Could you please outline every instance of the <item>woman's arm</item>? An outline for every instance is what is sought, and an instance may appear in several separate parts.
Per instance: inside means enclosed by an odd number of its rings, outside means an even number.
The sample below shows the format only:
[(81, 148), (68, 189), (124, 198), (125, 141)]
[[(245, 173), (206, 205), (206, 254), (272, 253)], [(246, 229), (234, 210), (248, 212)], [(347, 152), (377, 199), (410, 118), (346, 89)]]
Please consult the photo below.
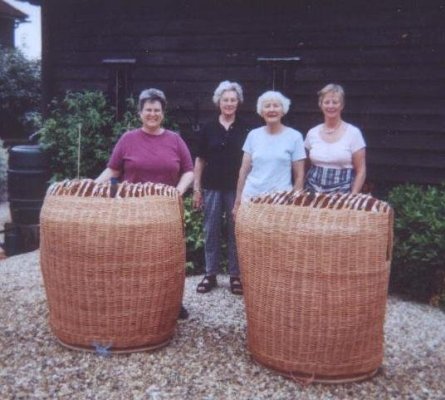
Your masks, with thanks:
[(241, 203), (241, 198), (247, 177), (252, 168), (252, 156), (248, 153), (244, 152), (238, 178), (236, 194), (233, 211), (233, 215), (236, 216), (236, 213)]
[(366, 177), (366, 152), (365, 148), (361, 148), (363, 149), (358, 150), (352, 154), (352, 161), (353, 167), (355, 171), (355, 176), (354, 180), (352, 184), (351, 193), (356, 194), (360, 192), (365, 181)]
[(194, 174), (193, 195), (193, 208), (197, 209), (201, 208), (203, 203), (202, 188), (202, 174), (205, 167), (205, 160), (197, 156), (195, 160), (194, 170)]
[(294, 182), (293, 190), (299, 191), (303, 190), (304, 185), (305, 163), (305, 159), (294, 161), (292, 163), (292, 167)]
[(310, 158), (310, 153), (308, 149), (306, 147), (305, 149), (306, 155), (306, 159), (304, 161), (304, 167), (305, 173), (309, 170), (312, 165)]
[(103, 183), (108, 181), (112, 178), (118, 178), (120, 175), (120, 171), (112, 169), (107, 167), (95, 180), (95, 183)]
[(189, 171), (182, 174), (176, 188), (179, 192), (181, 196), (184, 194), (191, 185), (193, 181), (194, 176), (193, 171)]

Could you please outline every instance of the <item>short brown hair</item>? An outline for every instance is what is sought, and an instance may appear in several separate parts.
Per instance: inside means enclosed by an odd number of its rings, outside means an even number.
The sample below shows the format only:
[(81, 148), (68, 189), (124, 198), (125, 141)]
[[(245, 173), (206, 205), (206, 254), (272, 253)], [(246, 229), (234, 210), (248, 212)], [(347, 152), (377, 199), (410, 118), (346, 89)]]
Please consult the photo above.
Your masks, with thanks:
[(152, 88), (148, 89), (146, 89), (141, 92), (139, 96), (138, 104), (138, 108), (139, 112), (141, 112), (146, 102), (150, 102), (159, 101), (161, 105), (163, 113), (165, 111), (167, 103), (166, 98), (164, 92), (158, 89)]
[(318, 93), (319, 105), (320, 106), (325, 95), (329, 93), (334, 93), (339, 95), (341, 99), (343, 106), (345, 103), (345, 93), (343, 88), (340, 84), (330, 83), (322, 88)]

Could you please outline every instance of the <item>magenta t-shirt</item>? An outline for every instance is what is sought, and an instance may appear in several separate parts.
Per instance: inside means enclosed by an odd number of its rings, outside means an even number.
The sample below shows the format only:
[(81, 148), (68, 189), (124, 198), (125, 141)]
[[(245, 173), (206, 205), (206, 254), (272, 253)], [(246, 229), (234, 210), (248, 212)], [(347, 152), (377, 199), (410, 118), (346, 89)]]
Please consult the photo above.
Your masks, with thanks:
[(145, 182), (164, 183), (172, 186), (176, 186), (182, 174), (193, 170), (193, 164), (191, 156), (186, 144), (178, 134), (172, 131), (166, 130), (160, 135), (152, 135), (145, 133), (141, 128), (127, 132), (121, 137), (115, 146), (107, 166), (113, 170), (117, 170), (121, 172), (121, 179), (133, 183)]

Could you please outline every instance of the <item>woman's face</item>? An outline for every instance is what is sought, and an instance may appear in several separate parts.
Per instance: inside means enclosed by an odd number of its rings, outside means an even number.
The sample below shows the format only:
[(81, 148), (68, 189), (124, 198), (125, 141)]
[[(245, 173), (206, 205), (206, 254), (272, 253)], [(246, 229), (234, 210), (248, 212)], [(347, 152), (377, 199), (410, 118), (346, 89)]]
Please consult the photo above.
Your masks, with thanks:
[(281, 122), (282, 117), (284, 116), (284, 112), (283, 107), (280, 101), (274, 100), (267, 100), (263, 102), (261, 116), (265, 120), (266, 124), (271, 124)]
[(225, 91), (224, 91), (221, 97), (219, 102), (219, 106), (221, 113), (225, 116), (232, 116), (236, 113), (239, 102), (238, 96), (236, 92), (233, 90), (227, 90)]
[(341, 95), (337, 93), (333, 92), (327, 92), (323, 97), (320, 103), (320, 107), (325, 117), (330, 119), (335, 118), (341, 118), (341, 113), (344, 107)]
[(161, 103), (157, 100), (153, 101), (146, 101), (144, 104), (142, 109), (140, 113), (140, 118), (142, 122), (143, 126), (149, 130), (154, 130), (160, 128), (161, 125), (164, 118), (164, 114)]

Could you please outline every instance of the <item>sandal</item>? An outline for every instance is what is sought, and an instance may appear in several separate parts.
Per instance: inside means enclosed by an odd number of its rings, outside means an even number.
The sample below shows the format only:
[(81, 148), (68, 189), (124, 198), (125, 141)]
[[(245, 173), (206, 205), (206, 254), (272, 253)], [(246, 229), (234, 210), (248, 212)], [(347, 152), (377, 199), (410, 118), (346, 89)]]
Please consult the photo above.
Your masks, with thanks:
[(232, 293), (232, 294), (239, 295), (243, 295), (243, 287), (241, 281), (239, 277), (230, 277), (230, 289)]
[(212, 275), (205, 275), (201, 282), (198, 284), (197, 289), (196, 289), (198, 293), (202, 293), (201, 294), (210, 292), (211, 290), (217, 286), (217, 283), (216, 276)]

